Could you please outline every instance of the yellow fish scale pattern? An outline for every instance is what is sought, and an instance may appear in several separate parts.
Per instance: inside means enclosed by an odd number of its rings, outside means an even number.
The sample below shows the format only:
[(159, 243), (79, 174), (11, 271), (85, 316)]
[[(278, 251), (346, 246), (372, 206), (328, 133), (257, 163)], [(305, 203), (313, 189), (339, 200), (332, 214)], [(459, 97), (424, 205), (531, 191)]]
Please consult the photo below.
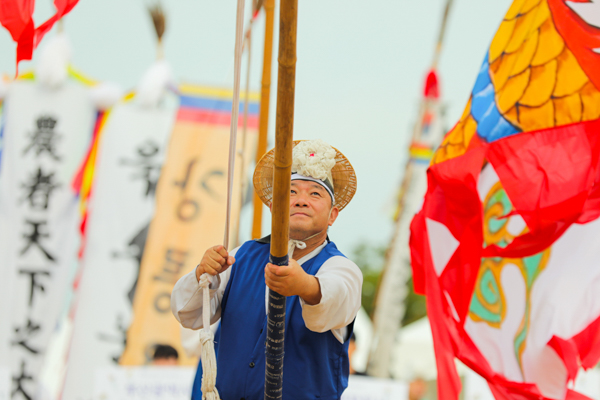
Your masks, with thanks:
[[(600, 117), (600, 93), (589, 79), (555, 27), (547, 0), (516, 0), (512, 4), (494, 37), (488, 52), (489, 72), (495, 91), (495, 103), (502, 116), (520, 131), (525, 132), (595, 119)], [(473, 136), (477, 130), (477, 123), (471, 115), (471, 102), (470, 100), (459, 122), (446, 136), (432, 160), (432, 165), (458, 156), (465, 153)]]

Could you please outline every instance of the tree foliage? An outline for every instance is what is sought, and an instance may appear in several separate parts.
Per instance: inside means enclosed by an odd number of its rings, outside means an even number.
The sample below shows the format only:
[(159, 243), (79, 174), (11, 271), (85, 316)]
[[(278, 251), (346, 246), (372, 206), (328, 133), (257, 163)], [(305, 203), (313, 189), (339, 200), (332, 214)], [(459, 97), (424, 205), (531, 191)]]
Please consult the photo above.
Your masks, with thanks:
[[(372, 317), (376, 298), (377, 290), (381, 276), (385, 263), (385, 257), (387, 246), (375, 245), (364, 242), (362, 242), (354, 248), (352, 260), (356, 263), (363, 273), (362, 305), (368, 314)], [(406, 282), (407, 288), (407, 295), (405, 299), (405, 313), (402, 321), (402, 325), (406, 325), (426, 315), (425, 297), (415, 293), (412, 282), (412, 277)], [(407, 265), (410, 260), (406, 260)]]

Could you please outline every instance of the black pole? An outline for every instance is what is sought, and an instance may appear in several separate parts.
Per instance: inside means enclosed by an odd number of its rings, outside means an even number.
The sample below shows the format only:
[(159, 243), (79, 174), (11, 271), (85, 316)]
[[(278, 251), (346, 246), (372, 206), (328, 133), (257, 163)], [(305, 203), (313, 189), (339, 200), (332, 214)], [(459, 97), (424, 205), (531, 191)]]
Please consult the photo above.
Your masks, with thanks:
[[(276, 399), (282, 399), (283, 378), (284, 345), (285, 327), (286, 305), (286, 297), (281, 295), (274, 291), (269, 289), (268, 309), (267, 338), (265, 350), (266, 361), (265, 376), (265, 400)], [(270, 262), (275, 265), (288, 265), (288, 256), (280, 257), (275, 257), (271, 254)]]

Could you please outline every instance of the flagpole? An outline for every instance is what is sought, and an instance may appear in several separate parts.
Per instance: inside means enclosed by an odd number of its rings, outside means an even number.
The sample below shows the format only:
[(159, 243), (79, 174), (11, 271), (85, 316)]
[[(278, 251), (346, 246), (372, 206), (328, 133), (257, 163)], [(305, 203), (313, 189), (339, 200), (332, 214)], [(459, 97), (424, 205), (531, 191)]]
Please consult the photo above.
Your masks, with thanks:
[[(265, 0), (263, 7), (265, 10), (265, 27), (264, 50), (262, 80), (259, 122), (259, 133), (256, 154), (256, 163), (267, 152), (267, 139), (269, 115), (271, 79), (272, 52), (273, 42), (274, 16), (275, 0)], [(253, 201), (253, 206), (254, 210), (253, 214), (252, 239), (259, 239), (262, 235), (262, 218), (263, 204), (256, 192), (254, 192)]]
[[(278, 68), (276, 123), (276, 135), (274, 159), (274, 168), (270, 262), (276, 265), (288, 265), (289, 217), (290, 185), (292, 158), (295, 82), (296, 54), (297, 10), (298, 0), (282, 0), (280, 14)], [(272, 290), (269, 289), (267, 337), (265, 352), (266, 357), (265, 378), (265, 400), (272, 399), (282, 399), (286, 298)]]
[(248, 119), (248, 111), (250, 99), (250, 82), (251, 60), (251, 51), (252, 29), (253, 22), (251, 19), (246, 36), (247, 62), (246, 79), (244, 100), (243, 119), (242, 142), (240, 150), (238, 151), (240, 162), (240, 198), (238, 216), (236, 225), (235, 242), (236, 248), (240, 241), (240, 226), (241, 214), (245, 199), (244, 198), (246, 186), (246, 174), (245, 167), (247, 135)]
[[(398, 330), (405, 313), (404, 302), (407, 294), (406, 283), (411, 275), (410, 267), (406, 261), (409, 257), (408, 239), (410, 220), (419, 207), (420, 201), (426, 190), (426, 174), (423, 167), (415, 165), (410, 158), (406, 166), (398, 197), (397, 208), (394, 219), (394, 230), (385, 258), (385, 266), (377, 287), (375, 307), (372, 316), (374, 328), (372, 346), (369, 357), (367, 371), (370, 376), (386, 378), (390, 377), (391, 357), (391, 350), (395, 343)], [(437, 99), (433, 99), (426, 93), (419, 110), (419, 115), (413, 131), (410, 146), (421, 141), (424, 125), (423, 120), (426, 114), (432, 111), (433, 102), (437, 103)], [(435, 71), (439, 60), (446, 28), (449, 11), (453, 0), (446, 0), (443, 17), (430, 71)], [(429, 141), (436, 140), (430, 132)]]
[(445, 35), (448, 17), (453, 1), (454, 0), (447, 0), (445, 6), (444, 12), (437, 42), (431, 69), (437, 69), (437, 66), (441, 52), (443, 41)]

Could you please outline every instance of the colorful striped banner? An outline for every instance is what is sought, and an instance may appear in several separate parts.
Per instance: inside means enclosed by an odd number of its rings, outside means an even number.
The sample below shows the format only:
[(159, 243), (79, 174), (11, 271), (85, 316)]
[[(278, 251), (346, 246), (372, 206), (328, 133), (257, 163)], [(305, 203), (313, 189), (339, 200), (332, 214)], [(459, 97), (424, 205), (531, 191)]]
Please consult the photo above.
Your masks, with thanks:
[[(223, 126), (230, 126), (231, 122), (232, 98), (232, 93), (230, 90), (190, 85), (180, 85), (180, 107), (177, 116), (177, 121), (185, 121), (199, 124), (203, 124)], [(247, 128), (251, 129), (257, 129), (259, 117), (259, 94), (252, 92), (249, 96)], [(244, 122), (244, 95), (242, 94), (242, 100), (239, 111), (238, 126), (243, 126)]]
[(431, 159), (433, 155), (433, 148), (426, 144), (415, 142), (413, 142), (409, 148), (410, 160), (419, 163), (424, 163), (428, 164)]

